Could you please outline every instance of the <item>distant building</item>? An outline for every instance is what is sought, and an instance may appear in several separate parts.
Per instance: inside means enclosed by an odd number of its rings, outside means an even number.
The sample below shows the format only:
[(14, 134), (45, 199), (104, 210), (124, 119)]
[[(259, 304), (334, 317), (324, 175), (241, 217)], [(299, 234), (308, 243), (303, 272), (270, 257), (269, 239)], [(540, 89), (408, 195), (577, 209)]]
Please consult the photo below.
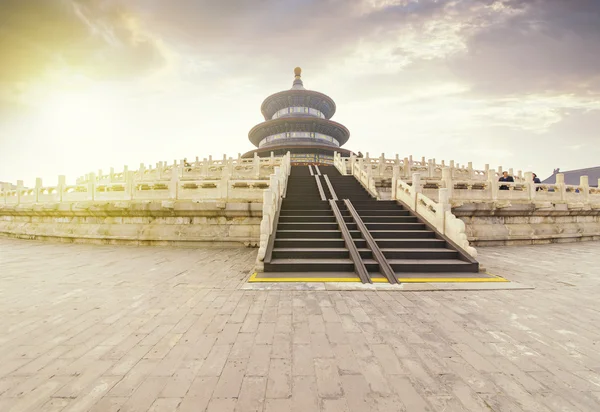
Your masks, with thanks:
[(600, 166), (597, 167), (589, 168), (567, 171), (561, 171), (558, 168), (554, 170), (553, 174), (549, 177), (542, 181), (542, 183), (551, 184), (556, 183), (556, 174), (560, 173), (564, 174), (565, 184), (570, 185), (578, 185), (580, 182), (580, 176), (588, 176), (589, 180), (590, 187), (598, 187), (598, 179), (600, 179)]

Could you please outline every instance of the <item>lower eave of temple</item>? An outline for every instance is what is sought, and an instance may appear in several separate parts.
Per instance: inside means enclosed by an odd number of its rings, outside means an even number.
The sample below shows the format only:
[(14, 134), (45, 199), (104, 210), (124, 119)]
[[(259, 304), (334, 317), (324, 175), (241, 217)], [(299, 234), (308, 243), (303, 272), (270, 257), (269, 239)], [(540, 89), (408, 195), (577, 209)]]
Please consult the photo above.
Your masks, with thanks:
[(288, 151), (293, 154), (296, 153), (317, 154), (321, 154), (333, 156), (334, 152), (340, 153), (344, 157), (348, 157), (352, 155), (352, 151), (338, 147), (334, 147), (327, 145), (314, 145), (310, 146), (302, 145), (290, 145), (288, 146), (264, 147), (247, 152), (242, 155), (242, 158), (248, 158), (253, 157), (255, 153), (260, 157), (268, 157), (272, 153), (276, 156), (285, 155)]

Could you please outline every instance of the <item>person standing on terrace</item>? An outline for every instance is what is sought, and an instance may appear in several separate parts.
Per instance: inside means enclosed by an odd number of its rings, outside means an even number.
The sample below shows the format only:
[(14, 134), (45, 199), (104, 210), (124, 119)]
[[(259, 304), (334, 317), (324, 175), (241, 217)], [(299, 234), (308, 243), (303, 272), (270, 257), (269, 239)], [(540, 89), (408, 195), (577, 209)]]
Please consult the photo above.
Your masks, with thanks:
[[(499, 181), (502, 182), (514, 182), (514, 181), (513, 177), (508, 175), (508, 172), (504, 171), (502, 177), (499, 178)], [(500, 186), (499, 190), (509, 190), (509, 186), (505, 185), (501, 185), (503, 186)]]

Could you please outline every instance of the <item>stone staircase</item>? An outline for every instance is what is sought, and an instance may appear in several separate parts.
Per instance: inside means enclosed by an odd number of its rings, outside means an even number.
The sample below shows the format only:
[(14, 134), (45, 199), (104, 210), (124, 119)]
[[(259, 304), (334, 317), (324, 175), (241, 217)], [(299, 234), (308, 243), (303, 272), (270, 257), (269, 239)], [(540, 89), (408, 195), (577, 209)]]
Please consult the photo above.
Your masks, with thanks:
[[(310, 169), (306, 166), (294, 166), (289, 178), (286, 198), (283, 200), (272, 249), (268, 250), (265, 260), (265, 275), (276, 273), (291, 277), (312, 278), (341, 278), (356, 277), (362, 267), (367, 271), (366, 279), (361, 275), (363, 281), (387, 277), (394, 284), (397, 278), (450, 276), (467, 273), (476, 274), (479, 270), (478, 263), (471, 258), (405, 208), (394, 201), (376, 201), (353, 176), (342, 176), (333, 166), (322, 166)], [(392, 269), (393, 274), (384, 274), (380, 264)], [(333, 202), (322, 200), (319, 184), (326, 199), (339, 199)], [(334, 208), (338, 210), (344, 226), (339, 224)], [(365, 227), (368, 234), (361, 231), (359, 226)], [(344, 236), (354, 244), (348, 244)], [(369, 243), (368, 236), (375, 242)], [(349, 204), (342, 199), (350, 199)], [(349, 208), (354, 208), (355, 216)]]

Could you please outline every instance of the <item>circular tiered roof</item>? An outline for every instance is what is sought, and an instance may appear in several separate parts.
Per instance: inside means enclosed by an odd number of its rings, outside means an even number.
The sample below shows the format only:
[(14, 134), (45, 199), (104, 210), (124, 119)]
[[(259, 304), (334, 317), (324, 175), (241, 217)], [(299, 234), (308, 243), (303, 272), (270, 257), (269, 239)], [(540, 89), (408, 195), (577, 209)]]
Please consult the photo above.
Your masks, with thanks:
[(260, 107), (265, 120), (251, 129), (248, 135), (249, 139), (258, 149), (249, 152), (243, 156), (256, 153), (260, 155), (290, 150), (294, 153), (311, 153), (332, 156), (335, 151), (346, 154), (348, 151), (340, 148), (349, 140), (350, 132), (346, 127), (329, 119), (337, 112), (335, 102), (328, 96), (322, 93), (305, 89), (301, 77), (301, 70), (298, 66), (294, 71), (295, 76), (292, 89), (276, 93), (266, 98)]

